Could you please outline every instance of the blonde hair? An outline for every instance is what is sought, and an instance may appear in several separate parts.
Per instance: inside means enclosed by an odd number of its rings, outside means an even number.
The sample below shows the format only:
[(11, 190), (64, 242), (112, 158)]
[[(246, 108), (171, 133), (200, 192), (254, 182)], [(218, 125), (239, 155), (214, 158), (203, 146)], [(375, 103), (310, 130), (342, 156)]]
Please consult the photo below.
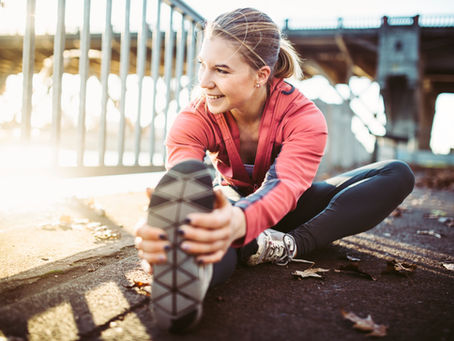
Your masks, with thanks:
[(288, 78), (293, 76), (299, 79), (302, 78), (301, 60), (291, 43), (286, 39), (282, 37), (279, 29), (269, 16), (259, 10), (251, 8), (241, 8), (230, 12), (225, 13), (217, 17), (213, 22), (209, 22), (205, 28), (205, 37), (219, 37), (227, 40), (238, 46), (238, 50), (244, 59), (254, 70), (258, 70), (264, 66), (269, 66), (272, 70), (269, 80), (271, 83), (272, 77), (283, 78)]

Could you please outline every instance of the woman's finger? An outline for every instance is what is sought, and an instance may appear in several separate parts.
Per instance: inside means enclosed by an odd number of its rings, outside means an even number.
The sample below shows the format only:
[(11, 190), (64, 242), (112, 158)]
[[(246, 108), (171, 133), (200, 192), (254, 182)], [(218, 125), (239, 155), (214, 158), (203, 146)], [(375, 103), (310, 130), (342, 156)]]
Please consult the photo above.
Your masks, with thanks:
[(143, 240), (138, 243), (139, 244), (137, 248), (143, 251), (144, 252), (148, 253), (165, 252), (170, 250), (170, 243), (166, 241), (151, 241)]
[(212, 242), (214, 241), (228, 239), (230, 235), (229, 230), (225, 228), (215, 229), (206, 229), (197, 227), (193, 227), (189, 225), (183, 225), (179, 227), (179, 232), (184, 239), (189, 240), (200, 242)]
[(135, 232), (136, 236), (140, 237), (145, 240), (165, 240), (167, 239), (167, 235), (166, 233), (163, 229), (151, 226), (146, 224), (139, 225)]
[(162, 252), (158, 253), (148, 253), (144, 252), (141, 250), (139, 250), (138, 254), (139, 258), (140, 258), (146, 261), (151, 264), (161, 264), (166, 262), (167, 261), (167, 257), (165, 253)]
[(217, 229), (226, 225), (230, 223), (232, 215), (232, 206), (224, 195), (221, 190), (215, 190), (216, 200), (220, 206), (211, 212), (209, 213), (193, 213), (189, 214), (187, 218), (189, 219), (191, 225), (204, 228), (211, 229)]
[(228, 246), (228, 242), (225, 240), (219, 240), (215, 242), (211, 243), (199, 243), (187, 240), (180, 245), (181, 249), (187, 253), (192, 254), (207, 254), (216, 252), (219, 250), (226, 249)]

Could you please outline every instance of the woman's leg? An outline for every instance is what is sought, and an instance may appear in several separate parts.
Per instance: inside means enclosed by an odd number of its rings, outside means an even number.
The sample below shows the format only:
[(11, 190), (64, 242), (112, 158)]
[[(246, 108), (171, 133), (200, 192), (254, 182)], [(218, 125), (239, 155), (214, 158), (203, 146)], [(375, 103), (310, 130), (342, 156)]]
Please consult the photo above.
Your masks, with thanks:
[[(226, 281), (233, 273), (237, 265), (238, 260), (237, 253), (237, 249), (230, 247), (227, 251), (223, 258), (218, 262), (213, 264), (213, 276), (210, 283), (210, 288)], [(223, 193), (228, 199), (232, 204), (239, 200), (241, 196), (236, 190), (229, 186), (216, 185), (215, 188), (221, 189)]]
[(375, 226), (393, 211), (408, 195), (412, 191), (414, 184), (414, 175), (406, 163), (399, 161), (384, 161), (365, 166), (339, 175), (321, 182), (315, 182), (301, 197), (295, 210), (291, 212), (273, 228), (280, 231), (288, 233), (294, 237), (297, 245), (297, 257), (301, 257), (317, 248), (343, 237), (365, 231)]
[(236, 267), (237, 263), (237, 250), (233, 248), (229, 248), (223, 258), (218, 262), (213, 264), (213, 275), (209, 286), (210, 288), (224, 282), (231, 277)]

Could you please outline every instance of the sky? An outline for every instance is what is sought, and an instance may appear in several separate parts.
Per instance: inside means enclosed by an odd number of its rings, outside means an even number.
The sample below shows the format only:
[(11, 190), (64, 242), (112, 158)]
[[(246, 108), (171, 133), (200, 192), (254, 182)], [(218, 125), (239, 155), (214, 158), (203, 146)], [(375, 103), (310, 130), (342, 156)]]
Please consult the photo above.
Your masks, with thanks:
[(454, 0), (448, 0), (365, 0), (319, 0), (315, 1), (299, 0), (233, 0), (225, 1), (203, 0), (186, 0), (185, 2), (200, 14), (208, 19), (213, 19), (219, 14), (226, 11), (241, 7), (253, 7), (261, 10), (268, 14), (278, 25), (282, 25), (284, 19), (290, 18), (291, 22), (295, 22), (307, 20), (344, 17), (380, 17), (384, 15), (393, 16), (413, 16), (417, 14), (432, 15), (437, 15), (454, 14)]

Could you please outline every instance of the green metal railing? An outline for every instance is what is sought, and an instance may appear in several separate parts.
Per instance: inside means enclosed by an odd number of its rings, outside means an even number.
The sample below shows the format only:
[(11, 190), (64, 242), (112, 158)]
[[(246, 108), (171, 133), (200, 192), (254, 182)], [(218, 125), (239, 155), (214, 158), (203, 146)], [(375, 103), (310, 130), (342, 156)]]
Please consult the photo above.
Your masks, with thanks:
[[(169, 125), (169, 113), (171, 102), (175, 101), (177, 110), (181, 108), (179, 92), (186, 86), (188, 94), (195, 81), (196, 68), (195, 57), (200, 41), (204, 18), (194, 11), (181, 0), (141, 0), (141, 22), (137, 34), (136, 71), (138, 94), (136, 119), (134, 123), (133, 154), (134, 164), (124, 164), (125, 144), (127, 78), (130, 73), (131, 55), (131, 33), (130, 29), (131, 11), (131, 0), (105, 0), (105, 22), (102, 40), (100, 82), (102, 89), (100, 103), (97, 155), (97, 166), (85, 164), (86, 144), (86, 117), (87, 83), (90, 67), (90, 39), (92, 35), (90, 28), (91, 10), (91, 0), (83, 0), (83, 21), (80, 33), (79, 78), (80, 78), (78, 111), (77, 142), (73, 147), (76, 152), (76, 161), (74, 166), (65, 168), (66, 174), (75, 175), (108, 174), (156, 170), (161, 169), (165, 158), (163, 140)], [(53, 150), (53, 168), (62, 169), (59, 158), (62, 136), (62, 102), (65, 42), (65, 28), (66, 0), (58, 0), (58, 5), (54, 12), (57, 17), (57, 26), (55, 30), (53, 51), (52, 100), (52, 117), (51, 142)], [(119, 119), (116, 154), (117, 158), (116, 165), (106, 164), (106, 125), (108, 121), (109, 77), (111, 70), (113, 33), (112, 28), (112, 4), (123, 5), (123, 29), (121, 33), (120, 68), (119, 76), (120, 80)], [(23, 97), (21, 127), (22, 142), (29, 143), (31, 135), (32, 103), (34, 70), (35, 16), (36, 0), (27, 0), (26, 27), (23, 42)], [(152, 113), (149, 128), (148, 163), (143, 164), (140, 157), (144, 153), (141, 120), (144, 110)], [(143, 108), (143, 82), (145, 77), (152, 77), (153, 91), (147, 96), (152, 96), (151, 107)], [(158, 93), (158, 83), (163, 80), (165, 85), (165, 106), (162, 112), (158, 113), (157, 98), (163, 94)], [(165, 117), (164, 130), (157, 132), (156, 121), (158, 114)], [(149, 75), (145, 74), (146, 62), (151, 62)], [(162, 15), (162, 6), (167, 6), (168, 17)], [(156, 163), (156, 152), (162, 157), (162, 162)], [(180, 83), (183, 75), (190, 81), (185, 84)], [(147, 51), (151, 46), (151, 61), (147, 57)], [(162, 59), (161, 52), (163, 47), (165, 52)]]

